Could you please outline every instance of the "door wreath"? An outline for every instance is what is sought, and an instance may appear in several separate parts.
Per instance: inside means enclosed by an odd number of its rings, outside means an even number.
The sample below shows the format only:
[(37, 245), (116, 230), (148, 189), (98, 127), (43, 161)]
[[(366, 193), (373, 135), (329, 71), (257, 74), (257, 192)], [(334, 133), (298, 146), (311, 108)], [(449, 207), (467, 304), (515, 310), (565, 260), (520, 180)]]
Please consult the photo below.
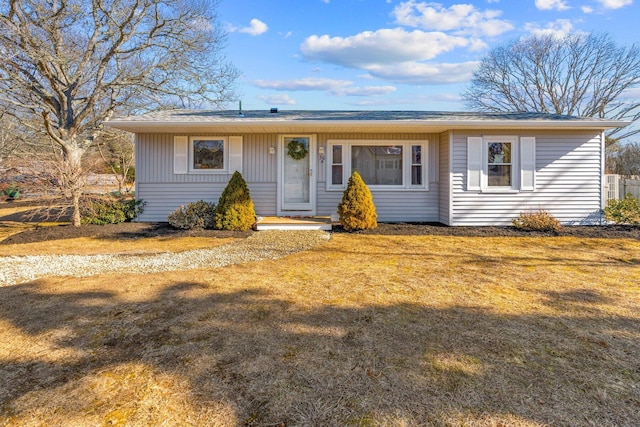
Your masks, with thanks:
[(299, 160), (303, 159), (308, 155), (308, 151), (304, 144), (299, 141), (294, 139), (289, 142), (287, 146), (288, 152), (288, 156), (295, 160)]

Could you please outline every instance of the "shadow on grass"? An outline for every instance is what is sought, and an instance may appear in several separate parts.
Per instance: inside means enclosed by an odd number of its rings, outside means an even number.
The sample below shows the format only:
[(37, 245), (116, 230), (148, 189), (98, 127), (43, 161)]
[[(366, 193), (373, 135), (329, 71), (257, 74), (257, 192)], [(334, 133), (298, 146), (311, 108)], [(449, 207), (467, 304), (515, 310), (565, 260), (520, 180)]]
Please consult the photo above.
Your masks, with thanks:
[[(140, 301), (125, 300), (123, 294), (106, 292), (56, 292), (45, 281), (0, 288), (0, 319), (31, 339), (48, 341), (53, 348), (73, 351), (74, 357), (55, 359), (53, 355), (31, 358), (21, 353), (3, 360), (0, 369), (0, 408), (4, 417), (21, 413), (21, 399), (31, 393), (60, 393), (61, 386), (123, 363), (137, 363), (187, 380), (192, 402), (204, 407), (217, 398), (234, 408), (238, 425), (367, 425), (379, 423), (421, 425), (521, 423), (563, 425), (605, 425), (628, 426), (640, 424), (640, 369), (639, 318), (605, 315), (579, 317), (542, 315), (509, 316), (470, 306), (427, 307), (416, 304), (372, 305), (355, 308), (328, 306), (306, 308), (263, 291), (247, 290), (225, 294), (198, 283), (180, 283), (162, 288), (153, 298)], [(550, 294), (544, 297), (559, 306), (565, 303), (587, 307), (606, 300), (593, 291)], [(58, 417), (82, 416), (82, 401), (63, 410)]]

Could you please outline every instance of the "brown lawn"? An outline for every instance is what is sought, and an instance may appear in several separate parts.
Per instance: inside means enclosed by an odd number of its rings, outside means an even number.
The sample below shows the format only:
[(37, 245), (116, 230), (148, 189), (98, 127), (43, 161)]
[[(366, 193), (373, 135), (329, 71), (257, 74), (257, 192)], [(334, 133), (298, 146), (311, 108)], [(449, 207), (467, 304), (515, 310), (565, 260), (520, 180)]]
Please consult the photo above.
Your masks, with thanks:
[[(149, 275), (123, 274), (76, 278), (51, 278), (0, 289), (0, 425), (149, 425), (292, 426), (296, 425), (399, 426), (640, 426), (640, 241), (629, 239), (581, 239), (570, 237), (505, 237), (391, 236), (334, 234), (328, 244), (279, 260), (240, 264), (222, 268)], [(138, 243), (137, 251), (148, 250), (158, 242)], [(67, 240), (71, 252), (75, 241)]]

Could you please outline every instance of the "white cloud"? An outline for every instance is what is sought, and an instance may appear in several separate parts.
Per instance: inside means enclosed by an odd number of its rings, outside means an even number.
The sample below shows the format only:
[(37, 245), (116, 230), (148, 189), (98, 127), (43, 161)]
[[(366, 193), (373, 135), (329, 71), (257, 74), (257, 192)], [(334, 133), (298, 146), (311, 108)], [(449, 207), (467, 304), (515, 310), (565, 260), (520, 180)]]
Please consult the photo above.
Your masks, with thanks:
[(323, 61), (353, 68), (365, 68), (370, 65), (384, 63), (389, 64), (417, 60), (428, 60), (459, 47), (467, 47), (472, 45), (471, 41), (463, 37), (451, 36), (441, 32), (427, 32), (416, 30), (409, 32), (400, 28), (394, 29), (381, 29), (373, 32), (368, 31), (347, 37), (331, 37), (327, 35), (319, 36), (314, 35), (307, 38), (301, 46), (302, 53), (308, 59)]
[(479, 63), (472, 61), (461, 63), (427, 63), (411, 62), (379, 66), (381, 65), (372, 66), (368, 68), (369, 73), (375, 77), (384, 79), (400, 83), (421, 84), (447, 84), (464, 82), (470, 80), (474, 71)]
[(573, 30), (573, 25), (570, 20), (562, 19), (557, 20), (549, 23), (545, 26), (541, 27), (536, 23), (529, 23), (525, 24), (525, 30), (536, 36), (545, 35), (554, 35), (559, 37), (563, 37), (574, 31)]
[(238, 31), (240, 32), (249, 34), (253, 36), (257, 36), (262, 34), (266, 32), (268, 28), (267, 24), (258, 19), (253, 18), (250, 22), (250, 26), (242, 28)]
[(395, 91), (397, 89), (393, 86), (369, 86), (359, 87), (354, 85), (354, 82), (347, 80), (342, 80), (322, 78), (302, 78), (304, 79), (284, 80), (256, 80), (252, 82), (255, 86), (265, 89), (297, 91), (311, 91), (315, 90), (322, 91), (338, 96), (369, 96), (384, 95)]
[(352, 86), (353, 82), (346, 80), (341, 80), (322, 78), (302, 78), (304, 79), (286, 80), (256, 80), (252, 82), (255, 86), (265, 89), (286, 90), (296, 91), (317, 90), (330, 91), (345, 87)]
[(604, 8), (609, 9), (618, 9), (632, 4), (634, 0), (598, 0), (598, 1)]
[(503, 13), (499, 10), (488, 10), (480, 11), (470, 4), (455, 4), (447, 8), (439, 3), (427, 3), (410, 0), (397, 5), (392, 13), (397, 23), (403, 25), (427, 30), (444, 31), (452, 31), (457, 35), (469, 34), (476, 36), (488, 36), (493, 37), (514, 29), (513, 25), (509, 21), (498, 19)]
[(269, 105), (296, 105), (296, 101), (288, 96), (287, 94), (274, 94), (270, 95), (261, 95), (256, 97)]
[(353, 87), (341, 88), (331, 93), (336, 95), (343, 96), (368, 96), (385, 95), (392, 92), (396, 91), (396, 86), (387, 85), (385, 86), (375, 86)]
[(561, 11), (571, 9), (564, 0), (535, 0), (536, 7), (540, 10), (556, 10)]
[(594, 12), (594, 9), (592, 7), (588, 6), (582, 6), (581, 8), (582, 12), (586, 14), (590, 14)]

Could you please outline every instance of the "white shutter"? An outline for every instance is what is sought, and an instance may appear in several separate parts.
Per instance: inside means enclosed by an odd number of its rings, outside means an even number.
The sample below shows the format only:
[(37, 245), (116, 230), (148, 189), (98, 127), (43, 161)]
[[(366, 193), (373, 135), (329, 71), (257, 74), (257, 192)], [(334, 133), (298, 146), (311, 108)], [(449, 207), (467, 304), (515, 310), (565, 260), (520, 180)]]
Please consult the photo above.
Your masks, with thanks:
[(184, 136), (174, 136), (174, 174), (184, 174), (188, 173), (188, 152), (189, 146), (188, 141), (188, 137)]
[(467, 191), (476, 191), (481, 189), (481, 183), (483, 167), (483, 137), (467, 137)]
[(243, 158), (243, 140), (242, 136), (229, 136), (229, 165), (228, 170), (229, 174), (233, 174), (236, 170), (242, 174)]
[(536, 152), (535, 145), (535, 137), (522, 137), (520, 140), (520, 160), (521, 174), (520, 189), (524, 191), (534, 191), (535, 189)]

